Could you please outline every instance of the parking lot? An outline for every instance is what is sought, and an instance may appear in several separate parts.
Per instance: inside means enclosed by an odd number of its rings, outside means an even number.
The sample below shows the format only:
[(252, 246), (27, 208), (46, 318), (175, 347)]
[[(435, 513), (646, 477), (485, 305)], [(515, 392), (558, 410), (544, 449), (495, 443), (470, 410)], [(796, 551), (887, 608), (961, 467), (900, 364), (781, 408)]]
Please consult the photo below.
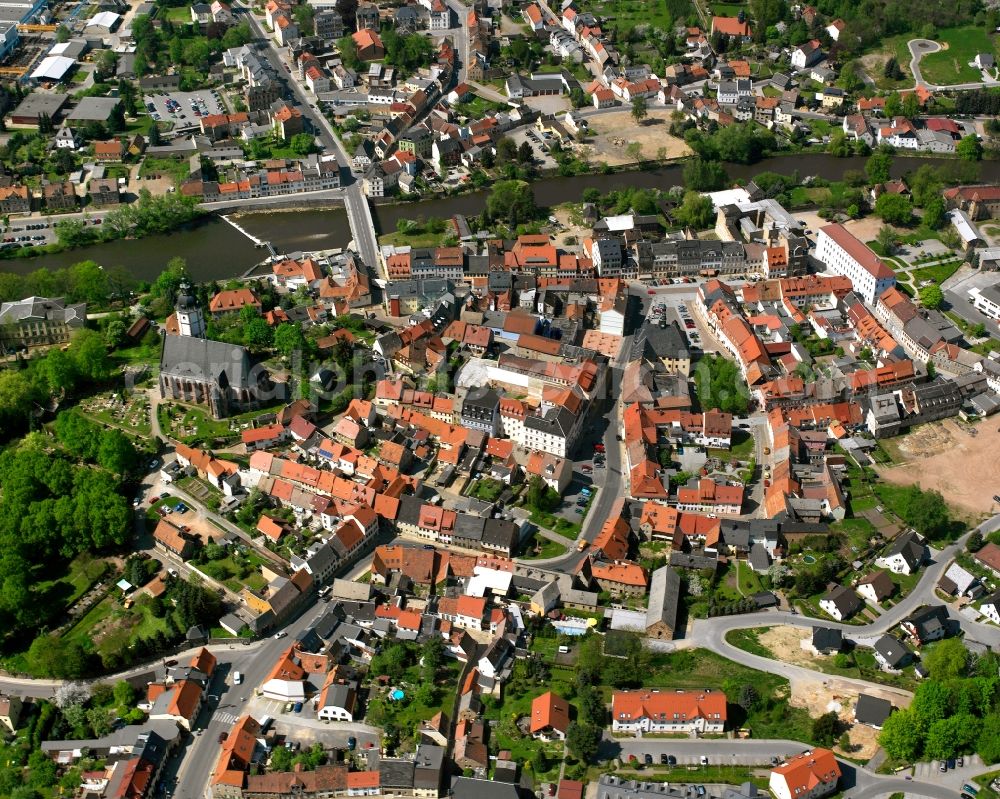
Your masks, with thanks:
[(542, 135), (532, 128), (521, 128), (510, 132), (508, 135), (519, 147), (526, 140), (532, 148), (534, 157), (541, 168), (554, 169), (557, 165), (554, 159), (548, 154), (544, 148)]
[[(155, 120), (172, 124), (174, 129), (199, 126), (199, 121), (202, 116), (228, 112), (218, 93), (210, 89), (204, 89), (194, 92), (155, 92), (143, 96), (143, 102), (147, 111)], [(178, 105), (172, 107), (173, 102)]]

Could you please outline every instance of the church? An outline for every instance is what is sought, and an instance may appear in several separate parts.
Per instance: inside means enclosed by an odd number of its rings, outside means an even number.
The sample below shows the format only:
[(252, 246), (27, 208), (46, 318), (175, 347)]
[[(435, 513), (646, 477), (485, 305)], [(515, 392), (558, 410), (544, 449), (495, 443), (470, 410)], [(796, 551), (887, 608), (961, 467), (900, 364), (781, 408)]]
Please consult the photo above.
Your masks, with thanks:
[(256, 409), (282, 399), (283, 391), (272, 382), (266, 369), (253, 363), (248, 352), (244, 347), (205, 338), (206, 326), (204, 314), (187, 286), (182, 286), (176, 309), (176, 334), (165, 334), (161, 355), (159, 385), (162, 398), (207, 406), (215, 419)]

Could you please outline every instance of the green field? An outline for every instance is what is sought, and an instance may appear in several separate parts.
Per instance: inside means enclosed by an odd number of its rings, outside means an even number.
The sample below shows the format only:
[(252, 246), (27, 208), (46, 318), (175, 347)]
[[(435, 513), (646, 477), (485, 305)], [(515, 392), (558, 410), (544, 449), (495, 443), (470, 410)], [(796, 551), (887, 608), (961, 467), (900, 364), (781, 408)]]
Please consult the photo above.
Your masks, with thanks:
[(956, 260), (930, 266), (922, 267), (911, 270), (910, 274), (918, 285), (921, 281), (928, 280), (932, 280), (939, 285), (953, 275), (960, 268), (962, 261)]
[(922, 57), (919, 67), (922, 76), (928, 83), (942, 85), (975, 82), (981, 79), (981, 72), (969, 64), (979, 52), (993, 54), (995, 50), (994, 44), (984, 27), (965, 26), (957, 28), (942, 29), (938, 33), (937, 41), (947, 49)]
[(689, 0), (609, 0), (605, 2), (595, 2), (595, 0), (584, 0), (579, 6), (580, 11), (591, 11), (605, 23), (601, 26), (606, 30), (614, 28), (621, 30), (625, 30), (641, 26), (648, 26), (661, 31), (670, 31), (673, 25), (695, 12)]
[(557, 557), (563, 554), (566, 550), (565, 546), (542, 536), (536, 534), (532, 540), (526, 544), (525, 550), (519, 557), (526, 560), (533, 560)]

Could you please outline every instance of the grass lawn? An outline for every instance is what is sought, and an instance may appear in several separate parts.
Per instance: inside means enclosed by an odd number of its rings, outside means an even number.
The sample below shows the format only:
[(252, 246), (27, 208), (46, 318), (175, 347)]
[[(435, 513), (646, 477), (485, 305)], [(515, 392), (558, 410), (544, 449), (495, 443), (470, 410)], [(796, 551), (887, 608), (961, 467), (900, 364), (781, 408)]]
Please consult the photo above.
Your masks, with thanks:
[(236, 563), (230, 555), (224, 558), (197, 565), (200, 570), (214, 579), (225, 584), (233, 593), (239, 593), (245, 585), (255, 591), (259, 591), (265, 587), (267, 583), (261, 573), (256, 570), (256, 564), (249, 563), (245, 566)]
[(154, 525), (158, 522), (161, 517), (157, 511), (160, 507), (175, 507), (182, 502), (179, 498), (173, 496), (169, 496), (161, 499), (151, 505), (146, 512), (146, 519)]
[(165, 10), (166, 18), (173, 22), (191, 22), (190, 6), (182, 6), (178, 7), (168, 8)]
[(611, 28), (626, 29), (644, 25), (663, 31), (672, 32), (671, 26), (692, 11), (690, 2), (682, 4), (687, 8), (679, 14), (677, 9), (682, 3), (664, 0), (608, 0), (604, 2), (595, 2), (595, 0), (585, 0), (580, 5), (580, 11), (591, 11), (602, 20), (602, 26), (606, 31)]
[(741, 561), (737, 561), (737, 574), (739, 589), (744, 596), (749, 596), (763, 590), (759, 575), (752, 571), (746, 563)]
[(746, 5), (739, 3), (713, 2), (711, 5), (711, 11), (713, 15), (720, 16), (737, 17), (740, 11), (746, 11)]
[(752, 435), (749, 431), (738, 428), (733, 431), (730, 453), (731, 457), (741, 460), (749, 459), (755, 453), (755, 443)]
[(566, 546), (536, 534), (532, 542), (527, 545), (523, 553), (519, 557), (527, 560), (544, 559), (561, 556), (566, 550)]
[(924, 56), (920, 62), (921, 76), (929, 83), (943, 85), (980, 81), (982, 72), (969, 64), (975, 57), (977, 53), (995, 53), (994, 44), (984, 27), (974, 26), (963, 26), (939, 30), (937, 39), (942, 46), (946, 45), (947, 49)]
[(502, 494), (506, 487), (503, 483), (492, 478), (487, 477), (474, 482), (470, 485), (470, 489), (467, 493), (470, 497), (474, 497), (487, 502), (493, 502)]
[(189, 165), (187, 159), (153, 157), (147, 155), (141, 164), (139, 172), (140, 177), (162, 174), (169, 175), (173, 178), (175, 185), (180, 185), (189, 176)]
[(396, 231), (380, 236), (380, 244), (384, 245), (422, 247), (440, 247), (451, 234), (447, 229), (441, 233), (432, 233), (424, 230), (414, 233), (401, 233)]
[(123, 430), (127, 433), (147, 437), (151, 434), (151, 426), (148, 397), (144, 394), (138, 393), (132, 395), (124, 406), (114, 405), (114, 411), (105, 406), (108, 395), (101, 395), (89, 399), (81, 404), (81, 410), (89, 418), (101, 424), (112, 426)]
[(721, 690), (728, 681), (753, 685), (761, 696), (771, 700), (769, 707), (753, 713), (745, 721), (745, 726), (751, 727), (754, 738), (787, 738), (804, 741), (811, 740), (811, 720), (806, 709), (790, 707), (787, 700), (790, 695), (790, 685), (785, 678), (757, 671), (706, 650), (697, 649), (654, 655), (651, 659), (651, 672), (642, 683), (649, 687), (698, 690), (706, 688)]
[(39, 595), (46, 597), (45, 603), (60, 602), (68, 609), (76, 602), (97, 582), (107, 573), (109, 566), (107, 561), (96, 558), (88, 553), (81, 553), (68, 564), (65, 575), (37, 584), (36, 591)]
[(870, 538), (877, 532), (874, 526), (866, 519), (862, 517), (857, 518), (848, 518), (832, 524), (830, 528), (832, 532), (843, 533), (847, 538), (851, 547), (856, 547), (858, 552), (865, 549)]
[(726, 634), (726, 641), (730, 644), (739, 648), (751, 654), (772, 659), (774, 658), (774, 654), (769, 648), (759, 643), (759, 635), (770, 628), (764, 627), (734, 630)]
[(239, 437), (242, 425), (249, 424), (257, 417), (272, 412), (277, 412), (283, 405), (278, 405), (219, 420), (213, 419), (207, 411), (201, 407), (187, 406), (165, 402), (160, 405), (158, 410), (162, 430), (168, 435), (190, 446), (224, 444)]
[(472, 119), (481, 119), (490, 111), (505, 111), (510, 107), (505, 104), (500, 104), (486, 99), (478, 95), (473, 95), (469, 101), (457, 104), (454, 109), (457, 114), (466, 116)]
[(688, 767), (680, 767), (664, 769), (646, 770), (621, 769), (617, 774), (642, 781), (739, 785), (745, 782), (752, 782), (760, 788), (767, 788), (768, 780), (755, 774), (755, 769), (736, 766), (705, 766), (696, 768)]
[(936, 284), (941, 284), (956, 272), (961, 267), (961, 261), (957, 260), (914, 269), (910, 273), (917, 284), (925, 280), (933, 280)]

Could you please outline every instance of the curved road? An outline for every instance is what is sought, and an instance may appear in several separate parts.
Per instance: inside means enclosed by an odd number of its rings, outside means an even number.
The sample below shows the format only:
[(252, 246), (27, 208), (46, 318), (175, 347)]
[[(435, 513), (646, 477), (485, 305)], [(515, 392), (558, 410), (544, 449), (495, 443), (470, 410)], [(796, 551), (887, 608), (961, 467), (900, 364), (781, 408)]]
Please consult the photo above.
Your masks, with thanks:
[(927, 83), (923, 78), (919, 68), (919, 64), (923, 56), (938, 52), (943, 49), (939, 43), (931, 40), (919, 38), (908, 41), (908, 48), (911, 55), (909, 66), (915, 82), (914, 88), (923, 87), (927, 89), (940, 91), (949, 90), (973, 90), (1000, 85), (996, 80), (972, 82), (968, 83), (940, 85)]

